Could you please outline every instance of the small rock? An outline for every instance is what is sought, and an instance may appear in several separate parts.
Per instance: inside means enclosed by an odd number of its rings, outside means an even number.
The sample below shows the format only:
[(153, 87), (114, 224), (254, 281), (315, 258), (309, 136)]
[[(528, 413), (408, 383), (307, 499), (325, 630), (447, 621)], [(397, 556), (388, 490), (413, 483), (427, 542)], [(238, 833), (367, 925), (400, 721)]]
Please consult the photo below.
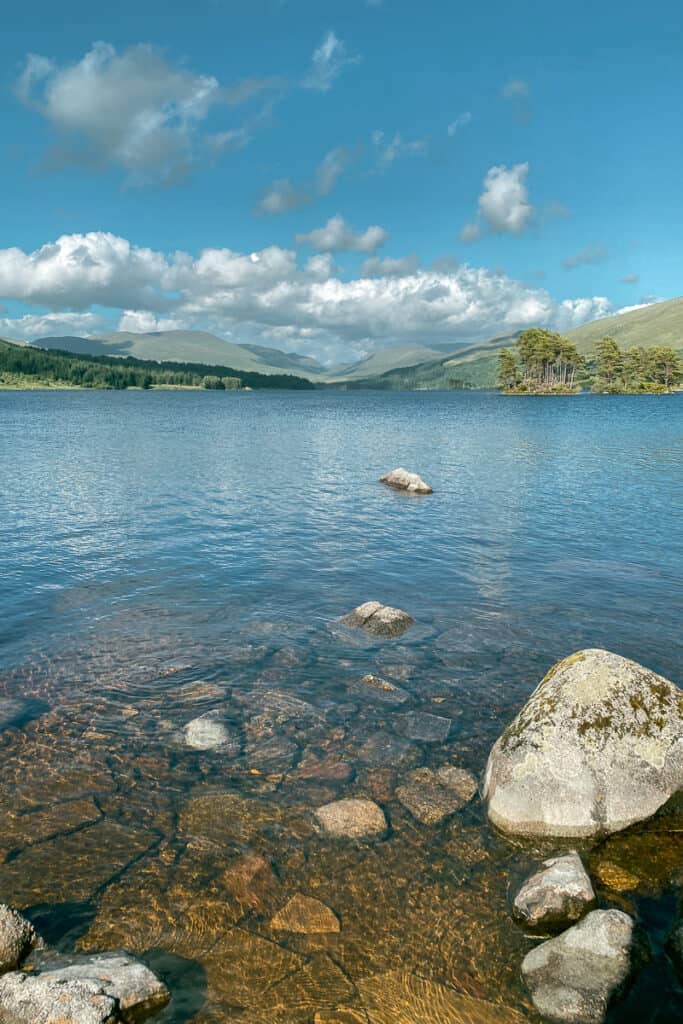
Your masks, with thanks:
[(339, 838), (359, 839), (385, 835), (388, 827), (386, 818), (381, 808), (371, 800), (360, 798), (350, 798), (332, 802), (317, 809), (315, 815), (319, 823), (327, 834)]
[(287, 903), (271, 920), (271, 927), (275, 930), (279, 930), (303, 934), (315, 934), (336, 933), (340, 931), (339, 920), (332, 910), (319, 900), (297, 893)]
[(385, 766), (396, 766), (410, 761), (414, 763), (417, 758), (417, 753), (408, 740), (397, 736), (387, 731), (378, 731), (367, 738), (362, 744), (358, 753), (358, 757), (362, 762), (376, 767)]
[(448, 737), (451, 726), (451, 719), (423, 712), (415, 711), (400, 716), (402, 720), (401, 724), (403, 732), (409, 739), (420, 742), (445, 742)]
[(409, 693), (391, 682), (373, 674), (369, 674), (359, 679), (347, 682), (348, 689), (355, 694), (384, 704), (399, 705), (405, 703), (410, 697)]
[(10, 907), (4, 904), (0, 906), (0, 973), (16, 968), (20, 961), (40, 942), (31, 923)]
[(113, 1024), (115, 1020), (140, 1021), (160, 1010), (169, 1001), (170, 995), (165, 985), (138, 959), (124, 952), (115, 952), (56, 959), (38, 967), (30, 973), (14, 972), (0, 977), (0, 1020), (10, 1020), (15, 1024)]
[(412, 617), (402, 610), (388, 606), (383, 606), (380, 602), (370, 601), (359, 606), (342, 618), (341, 622), (349, 626), (362, 628), (374, 635), (379, 636), (394, 637), (403, 634), (415, 621)]
[(398, 468), (381, 477), (380, 481), (393, 488), (406, 491), (417, 494), (429, 494), (433, 493), (433, 489), (422, 480), (420, 476), (403, 468)]
[(536, 872), (525, 881), (514, 899), (512, 911), (514, 919), (526, 929), (536, 933), (555, 933), (576, 922), (595, 905), (596, 896), (579, 854), (572, 852), (566, 855), (544, 861), (542, 869)]
[(465, 769), (450, 765), (440, 767), (436, 770), (436, 774), (441, 784), (455, 791), (463, 801), (468, 802), (474, 797), (478, 790), (478, 784), (474, 775)]
[(626, 892), (636, 890), (640, 883), (640, 879), (635, 875), (624, 868), (608, 860), (604, 860), (599, 862), (594, 870), (595, 876), (602, 885), (615, 892)]
[[(462, 798), (455, 789), (443, 783), (438, 773), (428, 768), (419, 768), (409, 774), (407, 783), (396, 789), (396, 797), (407, 810), (422, 824), (435, 825), (462, 808), (471, 797)], [(476, 792), (476, 783), (473, 791)]]
[(248, 767), (264, 772), (278, 774), (286, 772), (291, 768), (299, 748), (285, 736), (273, 736), (257, 737), (248, 741), (245, 750), (245, 756)]
[(331, 755), (325, 758), (302, 761), (296, 769), (290, 774), (289, 778), (343, 783), (350, 781), (354, 773), (353, 766), (348, 762), (334, 755)]
[(530, 951), (522, 962), (522, 973), (536, 1008), (543, 1017), (555, 1024), (602, 1024), (614, 996), (623, 988), (632, 968), (633, 936), (634, 923), (630, 917), (619, 910), (594, 910), (580, 922), (558, 936), (543, 943)]
[(216, 750), (231, 756), (239, 756), (241, 743), (239, 735), (235, 729), (226, 724), (223, 713), (218, 710), (212, 710), (187, 723), (183, 730), (185, 742), (187, 746), (197, 750)]

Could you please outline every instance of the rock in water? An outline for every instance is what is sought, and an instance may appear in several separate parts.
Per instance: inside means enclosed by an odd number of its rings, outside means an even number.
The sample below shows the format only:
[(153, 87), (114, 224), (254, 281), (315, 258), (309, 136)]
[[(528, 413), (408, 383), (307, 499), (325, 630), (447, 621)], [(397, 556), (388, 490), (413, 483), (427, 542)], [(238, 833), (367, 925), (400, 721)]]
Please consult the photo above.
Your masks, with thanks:
[(405, 491), (416, 494), (429, 494), (433, 493), (433, 489), (422, 480), (420, 476), (403, 468), (398, 468), (381, 477), (380, 481), (396, 489)]
[(342, 618), (341, 622), (349, 626), (363, 628), (370, 633), (377, 636), (395, 637), (404, 633), (415, 621), (412, 617), (402, 610), (388, 606), (384, 606), (378, 601), (369, 601), (359, 606)]
[(4, 903), (0, 908), (0, 973), (16, 968), (20, 962), (40, 941), (37, 936), (31, 923)]
[(514, 900), (513, 907), (513, 918), (527, 930), (538, 933), (554, 933), (576, 922), (595, 905), (596, 897), (589, 877), (578, 854), (573, 852), (566, 855), (546, 860), (541, 870), (537, 871), (525, 881)]
[(171, 995), (165, 985), (138, 959), (124, 952), (117, 952), (50, 960), (30, 973), (14, 972), (0, 977), (0, 1021), (11, 1021), (15, 1024), (112, 1024), (116, 1021), (141, 1021), (166, 1005)]
[(360, 978), (357, 983), (370, 1024), (524, 1024), (525, 1018), (515, 1010), (499, 1004), (495, 1004), (463, 994), (445, 986), (401, 970), (395, 970), (383, 974)]
[(272, 919), (271, 926), (274, 930), (279, 930), (304, 934), (317, 934), (338, 933), (340, 929), (339, 920), (330, 908), (317, 899), (296, 893), (287, 903)]
[(350, 680), (346, 685), (349, 691), (361, 697), (370, 699), (379, 703), (398, 705), (405, 703), (410, 697), (409, 693), (395, 684), (374, 674), (368, 674), (359, 679)]
[(453, 768), (451, 772), (460, 773), (454, 777), (448, 773), (449, 769), (434, 771), (428, 768), (419, 768), (412, 772), (405, 783), (396, 789), (396, 797), (407, 810), (420, 822), (427, 825), (436, 825), (462, 808), (472, 797), (476, 791), (476, 780), (466, 771)]
[(222, 711), (209, 711), (186, 724), (183, 730), (185, 742), (188, 747), (199, 750), (218, 750), (231, 756), (237, 756), (240, 751), (240, 737), (236, 730), (225, 723)]
[(648, 818), (683, 786), (683, 694), (675, 684), (632, 661), (603, 650), (583, 650), (554, 665), (520, 713), (497, 741), (489, 756), (484, 785), (489, 817), (500, 830), (523, 836), (581, 837), (598, 838)]
[(360, 839), (384, 835), (387, 830), (387, 822), (383, 811), (376, 803), (367, 799), (347, 798), (327, 804), (317, 809), (315, 815), (319, 823), (327, 834), (339, 838)]
[(611, 1000), (623, 987), (631, 971), (633, 955), (633, 920), (623, 912), (613, 909), (592, 911), (582, 921), (559, 936), (541, 944), (529, 952), (522, 963), (522, 973), (537, 1009), (544, 1018), (557, 1024), (602, 1024)]

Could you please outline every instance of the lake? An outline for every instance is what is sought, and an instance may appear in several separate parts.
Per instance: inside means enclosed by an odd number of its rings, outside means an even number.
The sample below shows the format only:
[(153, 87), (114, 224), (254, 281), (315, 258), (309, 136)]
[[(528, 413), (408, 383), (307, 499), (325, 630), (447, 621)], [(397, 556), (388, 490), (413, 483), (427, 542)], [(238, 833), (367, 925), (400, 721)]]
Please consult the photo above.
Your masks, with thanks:
[[(159, 1022), (312, 1022), (316, 1012), (349, 1006), (349, 1015), (318, 1019), (363, 1021), (361, 1002), (373, 998), (398, 1022), (414, 975), (432, 984), (422, 1020), (444, 1021), (437, 1004), (446, 987), (538, 1022), (518, 973), (530, 943), (508, 917), (508, 885), (532, 865), (532, 852), (507, 843), (490, 829), (478, 798), (437, 826), (420, 825), (395, 798), (396, 788), (413, 768), (452, 762), (480, 776), (492, 744), (555, 660), (583, 647), (605, 647), (683, 682), (681, 630), (683, 559), (683, 396), (504, 397), (484, 392), (54, 392), (0, 392), (0, 692), (20, 709), (0, 735), (0, 899), (27, 910), (47, 938), (63, 950), (125, 947), (141, 953), (167, 978), (175, 995)], [(600, 890), (601, 904), (635, 912), (650, 935), (652, 961), (613, 1020), (669, 1024), (679, 1020), (683, 998), (662, 948), (675, 915), (681, 880), (681, 834), (636, 830), (588, 853), (589, 869), (607, 860), (640, 878), (636, 891)], [(366, 843), (335, 842), (315, 831), (311, 811), (329, 801), (350, 794), (370, 796), (385, 808), (392, 827), (386, 840)], [(338, 625), (339, 616), (373, 598), (409, 611), (417, 624), (399, 639), (376, 639)], [(295, 892), (315, 897), (335, 911), (341, 931), (315, 935), (273, 931), (272, 914)], [(242, 745), (239, 753), (187, 749), (182, 727), (214, 707), (224, 711)], [(450, 719), (450, 735), (444, 743), (404, 741), (407, 709)], [(379, 476), (398, 465), (417, 471), (434, 487), (434, 495), (413, 498), (380, 485)], [(355, 681), (370, 672), (392, 681), (409, 695), (400, 708), (366, 696)], [(345, 776), (314, 767), (342, 762)]]

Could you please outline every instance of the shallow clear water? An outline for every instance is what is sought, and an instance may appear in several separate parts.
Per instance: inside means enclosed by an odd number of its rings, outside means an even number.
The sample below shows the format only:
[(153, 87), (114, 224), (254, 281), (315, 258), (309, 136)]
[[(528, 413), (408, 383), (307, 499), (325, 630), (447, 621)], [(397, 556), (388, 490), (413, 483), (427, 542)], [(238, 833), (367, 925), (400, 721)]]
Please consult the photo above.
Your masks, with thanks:
[[(168, 1021), (312, 1021), (317, 1009), (363, 1004), (363, 983), (398, 969), (535, 1017), (519, 979), (519, 964), (530, 943), (508, 920), (507, 879), (529, 866), (530, 858), (491, 833), (477, 800), (437, 827), (420, 825), (395, 800), (395, 789), (414, 766), (453, 762), (480, 774), (494, 740), (554, 660), (584, 646), (605, 646), (682, 682), (681, 579), (683, 568), (683, 397), (504, 398), (492, 393), (0, 393), (0, 695), (31, 700), (23, 719), (0, 733), (1, 899), (24, 906), (64, 948), (123, 945), (145, 953), (169, 978), (175, 994)], [(591, 854), (637, 871), (641, 886), (633, 893), (601, 892), (602, 901), (635, 910), (650, 930), (656, 958), (615, 1020), (678, 1020), (681, 993), (660, 950), (673, 917), (681, 874), (680, 833), (662, 832), (622, 838)], [(334, 843), (313, 831), (311, 810), (348, 793), (374, 796), (392, 820), (389, 838), (373, 845)], [(340, 916), (341, 933), (322, 939), (272, 931), (272, 912), (295, 892), (317, 896)], [(338, 626), (337, 617), (370, 598), (408, 610), (417, 624), (400, 639), (380, 641)], [(225, 709), (244, 745), (239, 756), (189, 751), (182, 745), (182, 725), (214, 706)], [(453, 721), (446, 744), (400, 743), (408, 710), (429, 711)], [(234, 876), (251, 850), (266, 856), (274, 869), (263, 899), (234, 897)], [(400, 709), (378, 704), (347, 684), (371, 671), (392, 680), (411, 694)], [(397, 494), (376, 481), (397, 464), (416, 470), (436, 488), (426, 499)], [(307, 778), (301, 768), (325, 759), (349, 765), (349, 779)], [(309, 702), (310, 710), (294, 716), (273, 709), (283, 692)], [(397, 1004), (392, 1020), (417, 1020)]]

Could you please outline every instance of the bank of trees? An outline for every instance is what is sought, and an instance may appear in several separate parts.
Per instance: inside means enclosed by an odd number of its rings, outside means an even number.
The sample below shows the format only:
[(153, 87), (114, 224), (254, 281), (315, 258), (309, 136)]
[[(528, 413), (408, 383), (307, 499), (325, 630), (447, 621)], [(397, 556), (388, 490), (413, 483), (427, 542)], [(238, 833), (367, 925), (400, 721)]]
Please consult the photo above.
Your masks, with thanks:
[(597, 342), (594, 369), (593, 391), (613, 393), (630, 393), (668, 391), (677, 386), (683, 377), (680, 358), (672, 348), (661, 346), (633, 348), (623, 353), (616, 341), (608, 336)]
[(583, 358), (570, 340), (560, 334), (540, 328), (530, 328), (519, 335), (514, 352), (508, 349), (501, 350), (498, 359), (498, 384), (505, 391), (528, 393), (561, 393), (572, 392), (576, 389), (577, 375), (584, 364)]

